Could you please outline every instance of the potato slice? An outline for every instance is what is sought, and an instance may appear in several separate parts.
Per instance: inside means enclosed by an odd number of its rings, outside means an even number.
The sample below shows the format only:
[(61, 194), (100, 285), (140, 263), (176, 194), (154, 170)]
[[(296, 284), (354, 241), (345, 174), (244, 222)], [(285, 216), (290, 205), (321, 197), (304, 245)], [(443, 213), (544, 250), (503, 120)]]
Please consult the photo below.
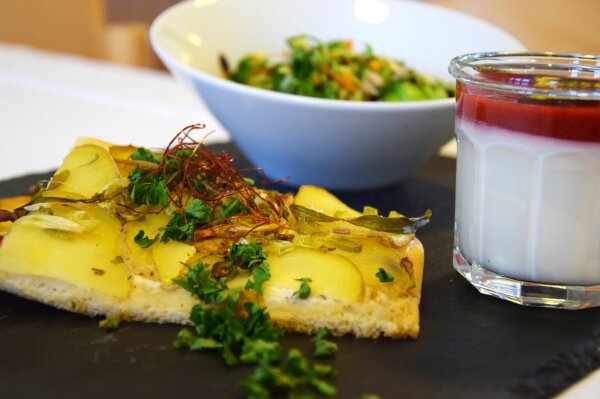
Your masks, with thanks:
[(141, 219), (129, 222), (124, 225), (121, 232), (121, 249), (123, 254), (123, 258), (134, 274), (139, 275), (152, 280), (158, 280), (159, 278), (152, 252), (152, 247), (147, 248), (143, 248), (134, 242), (134, 238), (138, 234), (140, 230), (144, 230), (145, 237), (153, 238), (160, 233), (160, 229), (167, 225), (170, 217), (164, 212), (157, 214), (147, 214)]
[(78, 137), (75, 142), (74, 147), (78, 147), (86, 145), (92, 145), (100, 147), (106, 150), (107, 151), (109, 151), (110, 147), (114, 146), (115, 145), (111, 143), (97, 138), (89, 137)]
[[(335, 196), (323, 188), (312, 186), (301, 186), (295, 199), (294, 203), (329, 216), (333, 216), (341, 218), (355, 218), (364, 214), (349, 207)], [(309, 226), (298, 224), (297, 228), (303, 233), (314, 234), (318, 233), (323, 234), (331, 233), (346, 234), (350, 239), (351, 237), (374, 238), (389, 239), (394, 246), (399, 247), (406, 245), (414, 238), (414, 234), (396, 234), (385, 232), (372, 230), (364, 227), (354, 225), (345, 221), (337, 221), (325, 223), (316, 223)], [(375, 208), (365, 207), (365, 213), (368, 209), (372, 215), (377, 213)], [(396, 211), (391, 211), (390, 218), (399, 215)]]
[[(75, 223), (80, 223), (85, 219), (83, 232), (77, 233), (44, 228), (28, 221), (28, 217), (21, 218), (14, 223), (11, 233), (4, 238), (0, 255), (0, 270), (22, 275), (28, 275), (52, 278), (118, 298), (126, 298), (129, 294), (131, 287), (129, 270), (121, 259), (119, 247), (119, 237), (120, 223), (118, 219), (97, 206), (90, 206), (83, 209), (78, 208), (74, 211), (67, 206), (53, 207), (54, 217), (67, 219), (71, 215), (76, 215)], [(81, 212), (86, 212), (83, 219)]]
[[(31, 200), (31, 195), (25, 195), (21, 196), (6, 198), (0, 198), (0, 209), (12, 211), (17, 208), (26, 204)], [(3, 235), (10, 231), (12, 226), (12, 222), (8, 221), (6, 222), (0, 222), (0, 235)]]
[(265, 297), (269, 300), (280, 298), (290, 298), (295, 291), (299, 289), (300, 282), (295, 279), (306, 278), (311, 278), (310, 288), (313, 296), (322, 296), (354, 303), (361, 302), (363, 295), (363, 279), (361, 274), (353, 263), (346, 258), (334, 253), (328, 253), (306, 248), (299, 248), (280, 256), (269, 256), (268, 261), (271, 272), (271, 279), (265, 283)]
[(43, 194), (44, 197), (59, 197), (77, 199), (85, 199), (93, 197), (96, 194), (101, 193), (108, 184), (119, 177), (118, 170), (113, 160), (109, 154), (103, 147), (92, 144), (87, 144), (75, 148), (68, 154), (52, 179), (48, 189)]
[(109, 147), (109, 152), (116, 164), (122, 176), (126, 176), (129, 175), (130, 171), (135, 168), (135, 164), (133, 160), (128, 159), (137, 147), (131, 145), (125, 146), (118, 146), (114, 145)]
[[(384, 240), (375, 238), (353, 238), (353, 240), (359, 241), (362, 245), (362, 249), (359, 253), (343, 252), (338, 253), (347, 258), (353, 262), (362, 274), (365, 286), (373, 287), (377, 289), (385, 288), (388, 291), (393, 291), (400, 294), (404, 294), (416, 284), (412, 271), (407, 269), (407, 267), (402, 265), (402, 257), (398, 250), (391, 248)], [(381, 267), (394, 277), (394, 281), (390, 283), (381, 283), (376, 275)]]
[(161, 280), (164, 283), (168, 285), (173, 284), (172, 280), (180, 274), (181, 269), (185, 266), (185, 262), (195, 254), (196, 250), (194, 246), (181, 242), (171, 240), (167, 243), (157, 242), (150, 247), (152, 250), (152, 255)]
[(335, 196), (323, 188), (307, 185), (300, 187), (297, 194), (294, 199), (294, 203), (330, 216), (343, 217), (357, 217), (361, 215), (361, 213), (349, 207)]

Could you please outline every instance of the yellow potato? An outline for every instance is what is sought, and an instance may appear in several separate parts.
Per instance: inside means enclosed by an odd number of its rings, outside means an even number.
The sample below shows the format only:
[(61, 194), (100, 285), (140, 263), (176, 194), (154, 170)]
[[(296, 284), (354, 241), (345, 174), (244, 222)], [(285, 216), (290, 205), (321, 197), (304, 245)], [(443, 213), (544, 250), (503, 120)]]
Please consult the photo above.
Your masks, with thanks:
[(62, 206), (53, 207), (54, 217), (66, 220), (65, 225), (70, 225), (69, 222), (80, 224), (81, 212), (85, 212), (86, 223), (82, 227), (83, 231), (79, 233), (46, 228), (31, 221), (27, 215), (14, 223), (11, 233), (4, 238), (0, 253), (0, 270), (18, 274), (48, 277), (93, 290), (99, 293), (120, 298), (127, 298), (131, 287), (129, 269), (122, 260), (119, 245), (120, 221), (101, 208), (91, 206), (83, 210), (78, 208), (76, 213), (69, 211), (70, 206)]
[(196, 253), (195, 246), (172, 240), (171, 240), (168, 243), (156, 242), (150, 247), (152, 249), (152, 253), (161, 281), (167, 285), (172, 284), (172, 280), (180, 274), (181, 269), (185, 266), (185, 262)]
[[(20, 196), (8, 198), (0, 198), (0, 209), (8, 210), (9, 211), (13, 211), (17, 208), (26, 204), (31, 200), (31, 195), (24, 195)], [(0, 235), (7, 233), (12, 228), (12, 222), (9, 221), (5, 222), (0, 222)]]
[(272, 299), (283, 296), (291, 297), (294, 292), (299, 289), (301, 283), (296, 279), (309, 278), (313, 281), (309, 283), (312, 292), (310, 296), (321, 296), (356, 303), (361, 301), (363, 294), (363, 280), (361, 274), (353, 263), (346, 258), (339, 255), (306, 248), (299, 248), (280, 256), (273, 256), (268, 258), (271, 274), (271, 279), (265, 283), (265, 298)]
[(68, 154), (52, 179), (48, 190), (44, 192), (44, 197), (55, 197), (79, 199), (86, 199), (103, 192), (104, 188), (110, 183), (119, 177), (119, 172), (113, 160), (107, 151), (103, 148), (99, 146), (91, 144), (87, 144), (82, 146), (76, 147)]
[(138, 234), (140, 230), (144, 230), (145, 237), (153, 238), (160, 233), (160, 229), (167, 225), (169, 218), (165, 212), (157, 214), (148, 214), (139, 220), (128, 222), (123, 226), (121, 234), (121, 248), (124, 260), (133, 273), (140, 275), (152, 280), (157, 280), (159, 278), (152, 252), (152, 247), (147, 248), (143, 248), (134, 242), (134, 238)]
[(294, 203), (330, 216), (342, 217), (346, 218), (351, 217), (357, 217), (361, 215), (361, 213), (351, 208), (345, 204), (335, 196), (326, 190), (315, 186), (306, 185), (300, 187), (297, 194), (294, 199)]

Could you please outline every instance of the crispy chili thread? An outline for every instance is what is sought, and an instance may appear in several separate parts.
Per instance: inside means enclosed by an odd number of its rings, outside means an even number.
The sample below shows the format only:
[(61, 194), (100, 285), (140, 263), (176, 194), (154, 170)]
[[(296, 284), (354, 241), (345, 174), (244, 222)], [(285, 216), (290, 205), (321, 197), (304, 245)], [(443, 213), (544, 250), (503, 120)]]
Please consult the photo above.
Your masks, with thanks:
[[(196, 198), (206, 203), (211, 210), (210, 222), (202, 228), (210, 228), (213, 236), (223, 238), (242, 238), (259, 227), (271, 223), (283, 227), (280, 221), (281, 215), (280, 208), (282, 200), (276, 199), (277, 204), (271, 201), (246, 181), (240, 172), (233, 165), (233, 157), (225, 152), (217, 154), (201, 141), (194, 140), (190, 135), (195, 129), (205, 129), (205, 124), (194, 124), (184, 128), (173, 137), (164, 151), (158, 165), (153, 169), (143, 169), (148, 174), (144, 180), (158, 173), (162, 174), (169, 198), (169, 202), (183, 208), (184, 198), (187, 191), (192, 198)], [(233, 217), (239, 220), (245, 220), (254, 225), (248, 230), (234, 236), (221, 236), (214, 227), (226, 224), (231, 225)], [(224, 200), (236, 200), (246, 209), (247, 214), (237, 215), (231, 217), (223, 215), (220, 209)], [(267, 182), (264, 172), (258, 168), (247, 168), (242, 171), (259, 173), (262, 177), (263, 183)], [(259, 205), (259, 201), (267, 206), (270, 212), (263, 211)], [(191, 150), (189, 155), (181, 156), (181, 151)], [(196, 185), (201, 185), (204, 192), (199, 191)]]

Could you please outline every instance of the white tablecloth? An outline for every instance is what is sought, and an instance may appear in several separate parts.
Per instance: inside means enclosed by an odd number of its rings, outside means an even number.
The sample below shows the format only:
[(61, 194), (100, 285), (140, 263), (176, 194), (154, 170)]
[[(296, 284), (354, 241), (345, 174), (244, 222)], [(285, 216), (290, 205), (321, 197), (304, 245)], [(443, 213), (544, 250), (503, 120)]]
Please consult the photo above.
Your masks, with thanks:
[[(200, 100), (166, 73), (39, 51), (21, 47), (0, 44), (0, 180), (31, 173), (44, 172), (57, 168), (77, 137), (90, 136), (120, 144), (135, 144), (150, 147), (164, 147), (172, 136), (186, 125), (199, 122), (207, 125), (206, 131), (215, 130), (204, 142), (210, 143), (230, 141), (230, 136)], [(600, 399), (600, 370), (560, 395), (560, 399)], [(443, 155), (454, 156), (455, 146), (451, 143), (441, 150)]]
[(206, 139), (207, 143), (229, 141), (229, 134), (218, 123), (202, 102), (165, 72), (122, 66), (109, 63), (0, 44), (0, 180), (25, 174), (47, 171), (57, 167), (77, 137), (90, 136), (121, 144), (134, 144), (152, 147), (164, 147), (175, 133), (188, 124), (201, 122), (207, 124), (207, 130), (216, 130)]

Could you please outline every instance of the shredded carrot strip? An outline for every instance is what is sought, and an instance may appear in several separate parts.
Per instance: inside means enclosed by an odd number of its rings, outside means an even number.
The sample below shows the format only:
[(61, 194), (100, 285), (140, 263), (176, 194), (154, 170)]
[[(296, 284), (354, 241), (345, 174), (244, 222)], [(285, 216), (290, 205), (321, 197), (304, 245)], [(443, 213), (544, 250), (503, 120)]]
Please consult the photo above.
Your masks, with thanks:
[(354, 82), (352, 73), (348, 70), (340, 72), (342, 73), (337, 74), (331, 71), (327, 74), (344, 88), (350, 91), (356, 91), (358, 87)]
[(378, 72), (381, 68), (381, 66), (379, 62), (375, 59), (372, 59), (368, 61), (368, 64), (369, 68), (376, 72)]

